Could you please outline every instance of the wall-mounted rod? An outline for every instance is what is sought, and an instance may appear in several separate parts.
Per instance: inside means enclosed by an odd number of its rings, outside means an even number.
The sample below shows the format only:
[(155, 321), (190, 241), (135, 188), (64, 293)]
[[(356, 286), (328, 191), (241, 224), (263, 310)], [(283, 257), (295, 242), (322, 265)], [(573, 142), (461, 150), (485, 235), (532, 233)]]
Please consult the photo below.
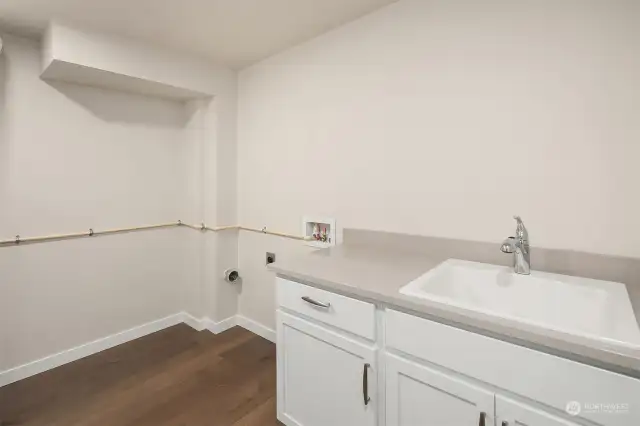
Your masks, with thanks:
[(8, 240), (0, 240), (0, 247), (42, 242), (59, 241), (70, 239), (80, 238), (131, 232), (180, 226), (179, 222), (168, 223), (142, 226), (94, 231), (91, 227), (88, 231), (82, 232), (36, 237), (28, 237), (24, 238), (17, 234), (14, 239)]
[[(234, 230), (240, 230), (258, 233), (270, 235), (277, 236), (290, 239), (307, 241), (313, 239), (310, 237), (308, 237), (291, 234), (284, 233), (267, 230), (266, 226), (261, 229), (241, 226), (237, 225), (233, 226), (223, 226), (211, 228), (206, 226), (203, 224), (198, 229), (217, 232), (217, 231)], [(190, 226), (195, 229), (196, 227)]]
[(221, 226), (212, 228), (210, 227), (206, 227), (206, 225), (204, 230), (216, 232), (220, 231), (233, 230), (237, 230), (241, 229), (241, 227), (237, 225), (232, 225), (228, 226)]
[(179, 225), (182, 226), (184, 226), (194, 230), (202, 230), (201, 226), (199, 225), (193, 225), (185, 223), (183, 223), (180, 221), (179, 220)]
[(270, 231), (265, 228), (260, 229), (241, 226), (237, 225), (213, 227), (207, 227), (204, 223), (197, 225), (187, 224), (180, 221), (176, 222), (166, 223), (161, 224), (122, 228), (95, 231), (91, 228), (87, 231), (83, 232), (45, 236), (24, 238), (17, 234), (14, 239), (0, 240), (0, 247), (7, 246), (15, 246), (24, 244), (59, 241), (70, 239), (90, 237), (105, 235), (124, 233), (164, 228), (183, 226), (196, 230), (203, 231), (210, 231), (214, 232), (230, 230), (241, 230), (260, 233), (298, 240), (310, 240), (310, 237), (303, 237), (296, 235)]
[(242, 230), (252, 232), (260, 233), (292, 239), (299, 240), (308, 241), (312, 239), (312, 237), (294, 235), (272, 231), (267, 230), (266, 227), (262, 229), (253, 228), (245, 227), (238, 227)]

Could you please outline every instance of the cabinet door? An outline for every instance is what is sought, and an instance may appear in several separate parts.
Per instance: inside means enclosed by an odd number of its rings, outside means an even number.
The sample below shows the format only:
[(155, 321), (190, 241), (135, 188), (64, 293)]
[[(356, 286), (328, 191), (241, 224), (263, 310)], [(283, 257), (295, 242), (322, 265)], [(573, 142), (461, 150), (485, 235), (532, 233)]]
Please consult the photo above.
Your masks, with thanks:
[(525, 404), (497, 394), (496, 399), (496, 407), (497, 425), (502, 426), (579, 426), (579, 424), (548, 413), (540, 409), (529, 406)]
[(464, 425), (475, 426), (494, 426), (494, 393), (471, 384), (460, 378), (443, 373), (425, 366), (399, 357), (392, 354), (386, 354), (386, 426), (460, 426)]
[(376, 374), (375, 347), (350, 338), (292, 315), (278, 311), (278, 340), (277, 344), (278, 366), (278, 417), (280, 421), (289, 426), (376, 426)]

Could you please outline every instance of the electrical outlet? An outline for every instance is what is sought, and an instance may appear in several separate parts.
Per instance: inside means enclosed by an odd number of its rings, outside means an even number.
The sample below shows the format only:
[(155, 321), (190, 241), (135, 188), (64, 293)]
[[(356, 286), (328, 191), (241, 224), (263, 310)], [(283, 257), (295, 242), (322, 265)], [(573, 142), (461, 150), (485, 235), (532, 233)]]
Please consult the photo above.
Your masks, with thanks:
[(276, 259), (276, 257), (275, 253), (266, 252), (266, 265), (268, 265), (274, 263)]

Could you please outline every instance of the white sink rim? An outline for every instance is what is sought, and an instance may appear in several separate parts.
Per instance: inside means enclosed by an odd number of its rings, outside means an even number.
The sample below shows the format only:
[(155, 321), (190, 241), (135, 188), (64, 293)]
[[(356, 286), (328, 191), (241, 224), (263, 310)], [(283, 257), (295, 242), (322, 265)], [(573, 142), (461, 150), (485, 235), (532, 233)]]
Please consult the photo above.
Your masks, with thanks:
[[(624, 284), (619, 283), (537, 271), (532, 271), (530, 275), (518, 275), (509, 267), (455, 259), (448, 259), (403, 287), (398, 291), (403, 295), (451, 306), (470, 312), (475, 312), (500, 319), (504, 319), (515, 322), (609, 344), (619, 345), (636, 350), (640, 350), (640, 328)], [(621, 319), (612, 326), (611, 332), (600, 332), (582, 327), (574, 327), (548, 321), (539, 317), (515, 314), (500, 306), (495, 309), (485, 305), (470, 303), (466, 294), (456, 297), (447, 294), (450, 290), (446, 278), (442, 278), (443, 273), (452, 272), (454, 268), (481, 269), (505, 277), (510, 281), (515, 280), (520, 289), (525, 289), (525, 285), (520, 282), (540, 280), (545, 286), (556, 285), (551, 281), (556, 281), (565, 286), (564, 291), (566, 296), (567, 288), (576, 288), (580, 291), (584, 290), (582, 296), (590, 296), (592, 303), (595, 295), (601, 296), (601, 289), (606, 292), (607, 299), (614, 299), (605, 308), (614, 309), (615, 317)], [(602, 328), (604, 322), (612, 322), (609, 318), (599, 322), (583, 315), (579, 318), (567, 317), (575, 322), (580, 319), (592, 320)], [(497, 282), (492, 286), (486, 283), (480, 283), (491, 287), (482, 287), (483, 291), (488, 289), (497, 294), (502, 290), (496, 290), (499, 286)], [(468, 290), (472, 287), (465, 283), (459, 290)], [(520, 307), (527, 307), (520, 299)], [(535, 290), (535, 284), (529, 288)], [(441, 287), (432, 289), (428, 287)], [(442, 290), (438, 295), (438, 290)]]

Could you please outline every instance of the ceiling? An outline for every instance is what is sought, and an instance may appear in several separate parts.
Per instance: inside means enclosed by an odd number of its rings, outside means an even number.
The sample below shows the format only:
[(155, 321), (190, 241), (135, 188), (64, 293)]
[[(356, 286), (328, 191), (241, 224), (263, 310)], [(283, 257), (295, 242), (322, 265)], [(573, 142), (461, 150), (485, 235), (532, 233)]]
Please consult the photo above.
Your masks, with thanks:
[(74, 24), (84, 29), (118, 34), (135, 38), (161, 46), (190, 52), (211, 59), (220, 64), (239, 69), (366, 14), (396, 0), (0, 0), (0, 28), (26, 35), (37, 36), (42, 33), (48, 21), (54, 19), (63, 23)]

